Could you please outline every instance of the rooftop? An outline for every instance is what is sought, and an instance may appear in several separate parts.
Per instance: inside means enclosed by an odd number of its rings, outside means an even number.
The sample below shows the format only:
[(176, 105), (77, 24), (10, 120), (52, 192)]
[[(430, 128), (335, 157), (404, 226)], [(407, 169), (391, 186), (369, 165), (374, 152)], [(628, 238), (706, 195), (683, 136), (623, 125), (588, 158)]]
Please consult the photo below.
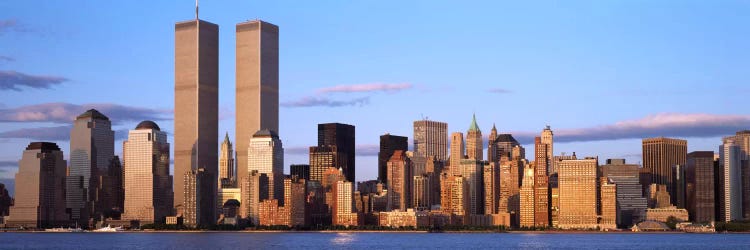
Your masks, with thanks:
[(95, 109), (90, 109), (75, 118), (77, 119), (88, 118), (105, 120), (109, 120), (109, 118), (97, 110)]
[(151, 129), (155, 130), (160, 131), (160, 129), (158, 125), (155, 122), (148, 120), (144, 121), (143, 121), (138, 124), (135, 129), (138, 130), (146, 130)]

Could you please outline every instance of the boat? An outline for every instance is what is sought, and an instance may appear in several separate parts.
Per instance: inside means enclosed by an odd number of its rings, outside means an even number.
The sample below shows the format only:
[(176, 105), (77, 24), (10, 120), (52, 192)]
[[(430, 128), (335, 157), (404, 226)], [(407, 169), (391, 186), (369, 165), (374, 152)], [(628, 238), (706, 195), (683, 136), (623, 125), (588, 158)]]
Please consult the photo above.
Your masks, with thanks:
[(81, 227), (73, 228), (66, 228), (60, 227), (58, 228), (53, 228), (45, 229), (45, 232), (72, 232), (76, 233), (80, 232), (84, 232), (86, 231), (80, 228)]
[(103, 227), (95, 230), (92, 232), (121, 232), (126, 230), (121, 226), (116, 227), (112, 227), (109, 225), (105, 226), (107, 227)]

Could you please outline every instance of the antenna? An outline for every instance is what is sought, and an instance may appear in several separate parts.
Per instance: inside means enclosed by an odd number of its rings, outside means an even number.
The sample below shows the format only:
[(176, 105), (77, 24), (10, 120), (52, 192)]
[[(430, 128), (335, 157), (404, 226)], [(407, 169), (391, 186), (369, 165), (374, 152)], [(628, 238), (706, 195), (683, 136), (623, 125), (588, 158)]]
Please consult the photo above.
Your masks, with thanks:
[(199, 14), (199, 10), (198, 5), (199, 7), (199, 2), (200, 1), (196, 0), (195, 5), (195, 12), (196, 20), (199, 19), (198, 12)]

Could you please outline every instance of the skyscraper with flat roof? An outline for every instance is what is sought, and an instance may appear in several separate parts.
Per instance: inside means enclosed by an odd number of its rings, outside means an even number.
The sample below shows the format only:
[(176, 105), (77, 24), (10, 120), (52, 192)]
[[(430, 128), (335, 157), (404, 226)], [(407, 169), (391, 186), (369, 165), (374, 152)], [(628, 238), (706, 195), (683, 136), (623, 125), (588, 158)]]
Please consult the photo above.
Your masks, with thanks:
[(592, 158), (577, 160), (564, 160), (560, 162), (559, 167), (558, 178), (560, 206), (559, 215), (559, 227), (566, 229), (578, 228), (576, 229), (596, 228), (598, 223), (597, 218), (597, 198), (598, 194), (597, 189), (597, 168), (598, 164), (597, 159)]
[(643, 195), (642, 187), (639, 181), (640, 170), (640, 166), (636, 164), (626, 164), (624, 159), (608, 159), (606, 165), (600, 166), (600, 171), (601, 177), (605, 177), (616, 185), (616, 194), (618, 210), (617, 221), (618, 226), (622, 228), (630, 228), (633, 224), (638, 222), (645, 217), (645, 211), (648, 207), (648, 201)]
[(714, 202), (715, 198), (714, 181), (714, 151), (695, 151), (687, 155), (686, 179), (687, 181), (687, 201), (690, 220), (696, 222), (710, 222), (715, 220), (715, 206)]
[(327, 123), (325, 124), (318, 124), (318, 146), (335, 146), (337, 158), (335, 168), (342, 169), (347, 181), (351, 182), (355, 182), (355, 126), (346, 124), (336, 123)]
[(262, 129), (267, 129), (279, 133), (279, 27), (273, 24), (259, 20), (255, 20), (240, 23), (236, 25), (236, 69), (235, 74), (236, 88), (235, 92), (236, 112), (235, 127), (236, 131), (235, 138), (237, 157), (238, 175), (243, 177), (248, 175), (247, 164), (247, 149), (250, 140), (255, 132)]
[(454, 132), (451, 134), (450, 155), (449, 168), (450, 172), (454, 175), (460, 175), (460, 165), (465, 156), (465, 146), (464, 142), (463, 133), (459, 132)]
[(425, 120), (414, 121), (413, 126), (414, 130), (413, 134), (414, 152), (415, 156), (425, 157), (434, 156), (440, 161), (446, 161), (448, 158), (447, 145), (448, 147), (448, 126), (446, 122), (433, 121), (424, 119)]
[(742, 184), (741, 175), (742, 151), (738, 142), (734, 136), (731, 136), (723, 138), (723, 143), (720, 148), (720, 165), (723, 183), (721, 192), (723, 199), (717, 205), (721, 207), (719, 221), (727, 222), (743, 218), (742, 211)]
[(643, 139), (642, 143), (643, 151), (643, 167), (651, 176), (649, 183), (641, 183), (645, 188), (651, 184), (660, 184), (665, 185), (672, 198), (671, 204), (676, 204), (677, 197), (673, 169), (675, 165), (679, 165), (684, 166), (686, 162), (687, 152), (687, 141), (685, 140), (660, 137), (652, 138)]
[(380, 135), (380, 149), (378, 155), (378, 179), (380, 182), (387, 183), (387, 163), (390, 158), (395, 150), (408, 151), (408, 138), (404, 136), (400, 136), (388, 134)]
[[(218, 163), (218, 89), (219, 29), (218, 25), (198, 19), (196, 15), (196, 19), (175, 23), (175, 73), (174, 148), (175, 152), (174, 167), (174, 175), (179, 177), (174, 180), (174, 204), (178, 206), (187, 207), (184, 203), (189, 199), (194, 206), (196, 199), (211, 205), (200, 208), (200, 214), (196, 215), (201, 223), (212, 224), (216, 222), (216, 211)], [(193, 178), (199, 168), (203, 169), (199, 176), (212, 176), (214, 180), (202, 180), (201, 184), (212, 184), (211, 187), (195, 189), (201, 192), (185, 192), (185, 181), (194, 179), (182, 178), (193, 172)], [(197, 196), (185, 198), (185, 194)]]

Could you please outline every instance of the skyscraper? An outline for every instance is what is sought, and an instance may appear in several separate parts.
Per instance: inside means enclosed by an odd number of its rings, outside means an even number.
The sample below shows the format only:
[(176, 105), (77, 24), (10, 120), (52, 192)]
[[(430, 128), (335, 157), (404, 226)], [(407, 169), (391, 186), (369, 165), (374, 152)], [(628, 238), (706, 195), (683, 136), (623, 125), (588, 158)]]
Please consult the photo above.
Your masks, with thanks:
[(720, 167), (722, 170), (723, 190), (719, 190), (722, 194), (723, 199), (720, 204), (716, 204), (721, 207), (720, 211), (721, 211), (719, 220), (722, 221), (727, 222), (743, 218), (742, 213), (742, 188), (741, 171), (742, 153), (741, 148), (734, 136), (732, 136), (723, 138), (723, 143), (720, 149)]
[(404, 151), (404, 152), (408, 150), (408, 138), (404, 136), (400, 136), (388, 134), (380, 135), (380, 150), (378, 154), (378, 180), (383, 183), (387, 183), (387, 163), (390, 158), (395, 150), (400, 150)]
[(740, 162), (741, 166), (742, 204), (742, 213), (743, 217), (747, 219), (750, 218), (750, 130), (737, 131), (735, 135), (735, 143), (740, 147), (741, 158)]
[(460, 170), (460, 175), (463, 176), (469, 187), (468, 193), (469, 199), (469, 207), (465, 208), (468, 214), (484, 214), (484, 197), (483, 193), (484, 189), (483, 180), (483, 169), (484, 163), (483, 161), (468, 159), (463, 159), (458, 166)]
[(566, 229), (577, 228), (581, 229), (590, 228), (596, 228), (598, 223), (597, 218), (597, 180), (597, 159), (593, 158), (587, 158), (579, 160), (564, 160), (560, 162), (558, 175), (560, 207), (559, 216), (559, 227)]
[(290, 226), (303, 226), (307, 225), (308, 217), (306, 206), (307, 185), (305, 179), (298, 178), (292, 175), (290, 178), (284, 178), (284, 203), (290, 215)]
[[(551, 144), (548, 144), (546, 140), (541, 137), (535, 137), (535, 157), (534, 196), (535, 194), (534, 203), (534, 209), (535, 217), (534, 222), (536, 226), (541, 227), (549, 226), (549, 183), (548, 170), (552, 159), (551, 156)], [(547, 133), (551, 133), (548, 126), (542, 134), (543, 136)]]
[(466, 209), (469, 207), (468, 184), (463, 177), (451, 175), (447, 173), (443, 173), (440, 175), (441, 193), (441, 210), (446, 213), (462, 216), (467, 215)]
[(413, 176), (412, 185), (412, 202), (411, 206), (416, 210), (429, 210), (432, 204), (431, 197), (431, 181), (429, 176), (425, 174), (421, 175)]
[[(175, 206), (188, 207), (184, 204), (187, 198), (192, 202), (200, 200), (212, 205), (201, 209), (199, 217), (205, 218), (202, 222), (211, 224), (215, 223), (216, 219), (218, 160), (218, 83), (219, 29), (218, 25), (198, 19), (197, 14), (194, 20), (179, 22), (175, 24), (175, 99), (174, 122), (175, 126), (174, 135), (174, 176), (174, 202)], [(210, 181), (211, 187), (200, 189), (200, 193), (185, 192), (185, 175), (200, 168), (204, 169), (202, 175), (208, 175), (213, 176), (213, 180), (205, 180)], [(188, 193), (197, 197), (184, 197)]]
[(414, 129), (413, 138), (414, 148), (413, 148), (415, 156), (424, 157), (435, 156), (440, 161), (445, 161), (448, 159), (447, 146), (448, 132), (448, 127), (447, 123), (428, 120), (424, 120), (414, 121), (413, 125)]
[(182, 206), (177, 211), (182, 210), (183, 224), (193, 227), (205, 225), (210, 225), (216, 222), (217, 217), (214, 214), (206, 212), (208, 210), (215, 211), (217, 207), (216, 196), (200, 195), (205, 194), (206, 190), (215, 190), (216, 176), (208, 172), (204, 168), (188, 171), (182, 177), (183, 189), (185, 200)]
[(263, 129), (256, 132), (250, 141), (248, 149), (248, 161), (247, 170), (252, 171), (257, 170), (259, 173), (268, 175), (269, 180), (269, 195), (270, 199), (275, 199), (283, 202), (283, 165), (284, 153), (281, 140), (275, 132), (267, 129)]
[(483, 147), (484, 145), (481, 130), (477, 124), (475, 115), (473, 115), (471, 124), (467, 132), (466, 143), (466, 153), (468, 159), (483, 160)]
[(276, 25), (259, 20), (255, 20), (236, 24), (236, 69), (235, 73), (236, 87), (235, 93), (236, 111), (236, 118), (235, 122), (236, 136), (235, 140), (237, 156), (238, 175), (243, 177), (248, 175), (247, 164), (247, 148), (254, 133), (259, 130), (266, 129), (279, 133), (279, 52), (279, 29)]
[(269, 198), (268, 193), (269, 182), (267, 174), (260, 174), (257, 170), (249, 172), (247, 176), (242, 177), (240, 182), (241, 196), (242, 201), (241, 202), (240, 215), (254, 225), (259, 225), (259, 212), (260, 202)]
[(463, 160), (465, 156), (465, 148), (463, 136), (462, 132), (455, 132), (451, 134), (450, 155), (449, 168), (452, 174), (456, 175), (460, 175), (460, 168), (461, 160)]
[(123, 144), (125, 191), (125, 206), (123, 220), (139, 220), (141, 224), (161, 223), (166, 217), (170, 216), (173, 208), (172, 177), (169, 173), (170, 158), (169, 153), (169, 143), (167, 143), (167, 134), (161, 131), (158, 125), (151, 121), (143, 121), (137, 125), (135, 129), (129, 132), (128, 139)]
[(342, 169), (348, 182), (355, 182), (355, 127), (352, 125), (337, 123), (328, 123), (326, 124), (318, 124), (318, 146), (335, 146), (337, 159), (335, 167), (338, 169)]
[(76, 117), (71, 133), (70, 150), (70, 164), (69, 175), (66, 179), (66, 204), (71, 214), (71, 218), (81, 225), (87, 225), (90, 218), (97, 220), (103, 215), (108, 214), (116, 206), (116, 202), (103, 194), (112, 193), (114, 187), (101, 185), (110, 182), (106, 181), (109, 171), (109, 167), (114, 155), (114, 132), (111, 128), (111, 123), (108, 117), (93, 108)]
[(388, 168), (388, 181), (387, 185), (388, 189), (387, 196), (388, 201), (386, 210), (391, 211), (395, 210), (402, 211), (406, 211), (407, 208), (411, 207), (411, 188), (412, 174), (411, 172), (412, 166), (411, 162), (404, 151), (396, 150), (387, 164)]
[(315, 181), (319, 183), (323, 183), (324, 173), (329, 167), (333, 167), (338, 166), (338, 152), (336, 146), (314, 146), (309, 148), (310, 181)]
[(229, 141), (228, 132), (225, 136), (224, 140), (221, 144), (220, 149), (219, 164), (218, 187), (221, 188), (225, 187), (230, 188), (235, 187), (237, 180), (235, 166), (234, 153), (231, 141)]
[(520, 216), (519, 225), (522, 227), (536, 227), (535, 218), (535, 198), (534, 177), (535, 179), (534, 169), (529, 167), (530, 168), (524, 168), (523, 173), (523, 179), (522, 184), (520, 188)]
[(10, 208), (10, 217), (6, 225), (19, 226), (30, 228), (46, 228), (65, 225), (69, 222), (66, 214), (65, 195), (65, 187), (66, 163), (63, 157), (63, 153), (55, 143), (47, 142), (32, 142), (27, 146), (19, 163), (18, 171), (15, 176), (15, 205)]
[(676, 189), (674, 181), (673, 166), (678, 165), (685, 166), (687, 154), (687, 141), (685, 140), (660, 137), (656, 138), (651, 138), (643, 139), (643, 168), (650, 173), (651, 177), (650, 183), (640, 183), (646, 187), (652, 184), (661, 184), (665, 185), (672, 198), (671, 204), (676, 204)]
[(618, 210), (617, 223), (620, 228), (630, 228), (633, 224), (638, 222), (645, 217), (645, 211), (648, 206), (647, 200), (643, 195), (642, 187), (639, 181), (640, 166), (636, 164), (626, 164), (624, 159), (607, 159), (607, 164), (600, 166), (601, 177), (605, 177), (616, 185), (616, 193)]
[(617, 185), (609, 181), (606, 177), (600, 178), (599, 203), (600, 216), (599, 227), (602, 229), (615, 229), (617, 226)]
[(710, 222), (715, 220), (715, 206), (714, 202), (715, 198), (714, 181), (714, 151), (694, 151), (687, 155), (686, 179), (687, 181), (687, 200), (690, 220), (696, 222)]
[(358, 215), (354, 209), (353, 190), (353, 183), (348, 181), (340, 180), (334, 183), (332, 192), (334, 200), (332, 211), (333, 225), (349, 226), (358, 226)]
[(552, 173), (551, 169), (552, 167), (552, 161), (554, 157), (553, 142), (553, 133), (550, 127), (551, 126), (546, 126), (543, 130), (541, 134), (541, 143), (545, 145), (546, 145), (546, 156), (547, 162), (544, 164), (547, 164), (547, 171), (548, 173)]
[(500, 168), (498, 163), (491, 162), (488, 164), (484, 164), (483, 169), (483, 174), (484, 182), (483, 180), (484, 190), (484, 214), (496, 214), (499, 212), (507, 212), (505, 211), (499, 211), (500, 189)]
[(290, 175), (292, 176), (296, 176), (297, 178), (304, 179), (308, 181), (310, 180), (310, 165), (308, 164), (293, 164), (291, 165), (290, 166)]

